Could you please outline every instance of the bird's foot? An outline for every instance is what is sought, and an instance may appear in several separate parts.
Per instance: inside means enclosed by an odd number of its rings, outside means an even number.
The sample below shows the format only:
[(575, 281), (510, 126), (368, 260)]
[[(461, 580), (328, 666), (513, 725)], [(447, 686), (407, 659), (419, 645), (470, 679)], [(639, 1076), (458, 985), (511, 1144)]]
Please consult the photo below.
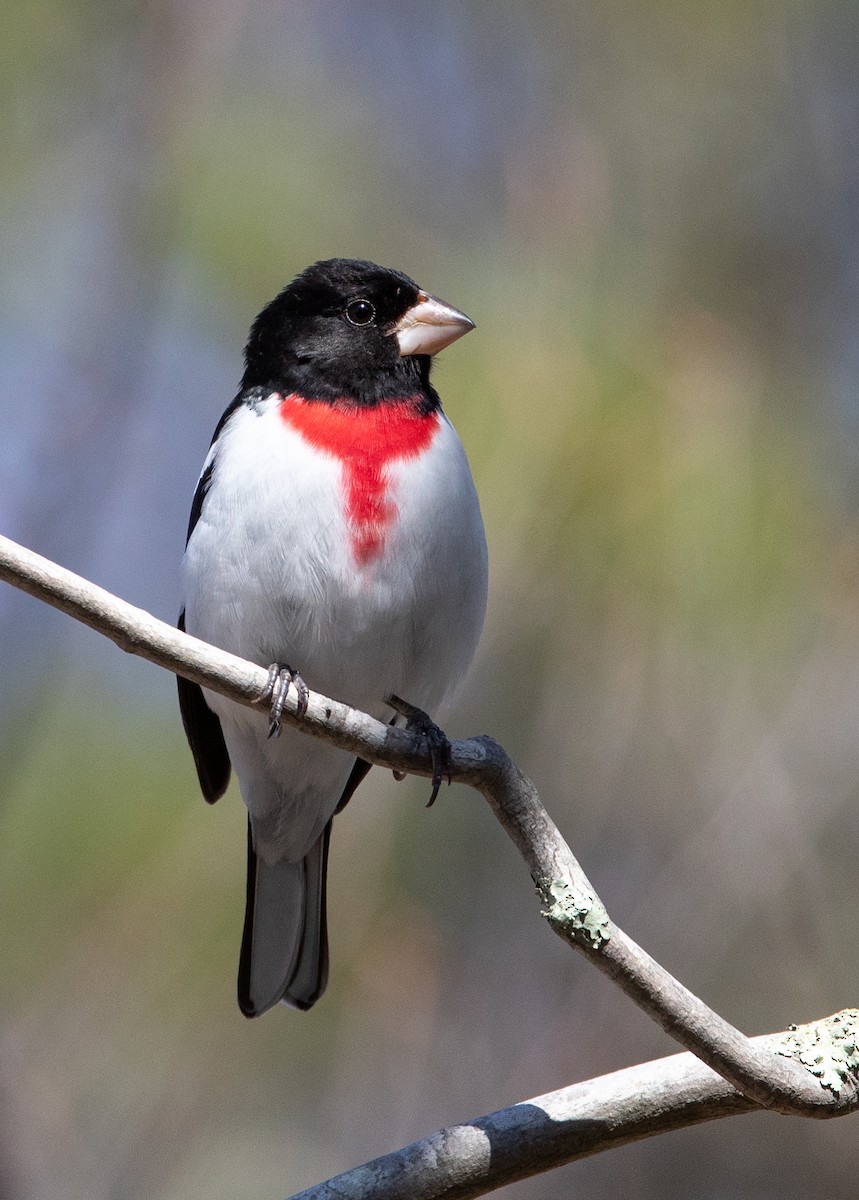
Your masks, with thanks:
[[(391, 695), (387, 702), (398, 714), (406, 718), (406, 728), (424, 738), (427, 744), (432, 764), (432, 792), (426, 807), (432, 806), (438, 795), (444, 775), (447, 775), (448, 784), (452, 783), (451, 766), (451, 744), (444, 732), (435, 724), (427, 713), (397, 696)], [(393, 776), (399, 780), (405, 777), (403, 773), (395, 771)]]
[(296, 709), (297, 716), (304, 716), (308, 709), (309, 690), (302, 677), (286, 663), (274, 663), (269, 668), (267, 683), (262, 690), (258, 699), (261, 704), (270, 703), (270, 716), (268, 738), (280, 736), (280, 722), (290, 686), (294, 686), (297, 698)]

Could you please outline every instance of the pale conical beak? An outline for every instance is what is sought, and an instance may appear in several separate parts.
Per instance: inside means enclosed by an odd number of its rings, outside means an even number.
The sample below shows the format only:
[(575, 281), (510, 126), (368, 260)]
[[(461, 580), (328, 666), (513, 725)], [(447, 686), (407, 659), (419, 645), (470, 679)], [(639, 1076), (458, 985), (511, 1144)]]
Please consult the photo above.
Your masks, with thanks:
[(397, 340), (401, 357), (412, 355), (434, 355), (474, 328), (474, 322), (463, 313), (443, 301), (420, 291), (416, 303), (409, 308), (391, 331)]

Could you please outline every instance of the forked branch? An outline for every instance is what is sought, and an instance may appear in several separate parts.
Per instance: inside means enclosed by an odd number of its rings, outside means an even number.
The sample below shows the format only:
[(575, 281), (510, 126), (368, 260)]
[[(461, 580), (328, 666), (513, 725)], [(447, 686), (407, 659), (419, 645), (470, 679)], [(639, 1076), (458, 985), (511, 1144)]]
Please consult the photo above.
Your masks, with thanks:
[[(540, 801), (536, 789), (491, 737), (451, 742), (451, 777), (480, 790), (524, 858), (542, 901), (543, 913), (558, 934), (611, 978), (668, 1033), (720, 1076), (725, 1085), (684, 1056), (638, 1067), (606, 1080), (634, 1079), (638, 1106), (627, 1121), (617, 1112), (608, 1135), (591, 1145), (577, 1122), (601, 1119), (593, 1105), (607, 1080), (593, 1081), (554, 1095), (573, 1105), (574, 1117), (547, 1116), (546, 1096), (465, 1126), (439, 1134), (448, 1154), (477, 1140), (496, 1165), (503, 1157), (492, 1141), (507, 1130), (513, 1140), (505, 1145), (519, 1164), (491, 1183), (485, 1173), (460, 1190), (441, 1187), (441, 1172), (435, 1182), (410, 1176), (409, 1187), (367, 1191), (350, 1179), (334, 1191), (334, 1181), (303, 1194), (307, 1199), (328, 1196), (471, 1196), (564, 1160), (661, 1131), (664, 1120), (687, 1124), (760, 1106), (782, 1112), (817, 1117), (839, 1116), (859, 1108), (859, 1013), (852, 1010), (774, 1039), (749, 1039), (697, 998), (613, 924), (596, 893)], [(0, 578), (88, 624), (126, 650), (243, 704), (260, 707), (267, 679), (266, 670), (187, 635), (15, 543), (0, 536)], [(391, 727), (333, 699), (311, 692), (304, 715), (298, 716), (296, 694), (289, 693), (282, 720), (380, 766), (430, 778), (434, 766), (422, 736)], [(426, 1152), (438, 1163), (439, 1148), (432, 1139), (359, 1169), (402, 1180)], [(666, 1109), (666, 1078), (677, 1093)], [(697, 1100), (682, 1099), (689, 1079)], [(650, 1117), (642, 1116), (644, 1100), (653, 1105)]]

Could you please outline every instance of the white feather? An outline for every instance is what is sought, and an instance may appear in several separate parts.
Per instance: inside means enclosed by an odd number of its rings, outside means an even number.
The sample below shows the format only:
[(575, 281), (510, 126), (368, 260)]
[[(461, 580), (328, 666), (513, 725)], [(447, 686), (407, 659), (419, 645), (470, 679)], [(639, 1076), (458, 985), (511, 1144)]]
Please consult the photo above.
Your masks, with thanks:
[[(284, 661), (301, 673), (308, 686), (386, 720), (391, 714), (384, 701), (393, 692), (432, 713), (462, 677), (474, 653), (484, 618), (487, 580), (486, 549), (478, 502), (463, 448), (451, 424), (442, 416), (430, 447), (416, 458), (396, 460), (387, 466), (388, 498), (397, 507), (381, 553), (363, 566), (355, 563), (338, 459), (309, 445), (279, 414), (280, 397), (274, 394), (251, 407), (240, 405), (226, 423), (213, 450), (215, 459), (211, 485), (182, 563), (186, 631), (262, 665)], [(279, 739), (267, 739), (267, 717), (207, 692), (207, 702), (220, 718), (227, 746), (252, 818), (257, 852), (268, 862), (301, 860), (315, 843), (336, 808), (354, 759), (296, 731), (284, 729)]]

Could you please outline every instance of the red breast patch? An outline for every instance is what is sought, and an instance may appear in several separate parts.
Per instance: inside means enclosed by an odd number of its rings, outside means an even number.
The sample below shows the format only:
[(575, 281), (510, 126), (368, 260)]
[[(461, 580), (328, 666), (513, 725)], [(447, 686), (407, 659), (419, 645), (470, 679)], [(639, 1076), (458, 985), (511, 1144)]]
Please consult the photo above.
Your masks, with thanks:
[(368, 407), (358, 407), (345, 400), (337, 403), (309, 402), (296, 395), (284, 397), (280, 407), (281, 418), (312, 446), (340, 460), (346, 514), (351, 530), (352, 551), (357, 562), (364, 566), (382, 554), (387, 529), (398, 510), (388, 494), (387, 466), (390, 462), (413, 458), (428, 448), (439, 426), (438, 412), (422, 414), (416, 409), (420, 399), (415, 397)]

